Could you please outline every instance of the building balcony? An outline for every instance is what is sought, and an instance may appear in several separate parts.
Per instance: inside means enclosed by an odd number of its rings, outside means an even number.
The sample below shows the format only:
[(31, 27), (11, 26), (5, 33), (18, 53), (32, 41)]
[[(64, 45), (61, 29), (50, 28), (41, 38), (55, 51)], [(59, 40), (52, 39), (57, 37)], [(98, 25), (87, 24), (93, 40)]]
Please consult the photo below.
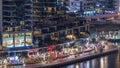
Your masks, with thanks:
[(18, 17), (15, 15), (16, 16), (10, 15), (11, 16), (5, 15), (3, 15), (3, 17), (14, 18)]
[(89, 16), (85, 16), (85, 18), (89, 19), (93, 18), (92, 19), (102, 18), (105, 18), (116, 17), (119, 15), (117, 14), (97, 14), (99, 15)]
[(33, 19), (33, 22), (36, 22), (37, 20), (37, 22), (41, 20), (38, 19)]
[(11, 27), (5, 27), (7, 28), (3, 28), (3, 32), (12, 32), (13, 30), (13, 28)]
[(18, 22), (16, 21), (11, 21), (3, 20), (3, 22), (11, 23), (14, 22)]
[[(12, 9), (12, 11), (9, 7), (9, 9), (3, 9), (3, 12), (12, 12), (16, 11), (16, 9)], [(4, 8), (4, 7), (3, 6), (3, 8)]]
[(33, 8), (40, 8), (40, 5), (33, 5)]
[(15, 7), (17, 5), (12, 4), (14, 5), (3, 4), (3, 6), (8, 6)]
[(38, 2), (34, 1), (33, 0), (33, 4), (38, 4), (42, 2), (36, 1)]
[(25, 11), (30, 12), (34, 11), (31, 9), (25, 9)]
[(27, 6), (28, 6), (28, 5), (32, 7), (32, 3), (26, 3), (23, 5)]
[(14, 1), (12, 0), (3, 0), (6, 1)]
[(34, 21), (31, 19), (27, 19), (23, 21), (27, 22), (29, 21), (30, 22)]
[(40, 17), (40, 15), (33, 15), (33, 17)]
[(25, 13), (25, 16), (29, 16), (32, 17), (32, 14), (29, 14)]

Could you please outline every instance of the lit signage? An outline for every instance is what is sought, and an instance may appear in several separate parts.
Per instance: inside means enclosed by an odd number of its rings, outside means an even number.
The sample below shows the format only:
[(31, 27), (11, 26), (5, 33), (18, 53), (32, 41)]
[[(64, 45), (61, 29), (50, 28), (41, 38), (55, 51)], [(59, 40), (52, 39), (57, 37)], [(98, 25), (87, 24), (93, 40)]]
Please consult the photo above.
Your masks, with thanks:
[(22, 47), (26, 44), (23, 43), (25, 43), (24, 38), (25, 37), (24, 33), (17, 33), (19, 34), (14, 34), (15, 38), (15, 47)]
[(28, 46), (32, 45), (32, 33), (28, 32), (27, 34), (26, 32), (26, 44), (24, 45)]
[(3, 47), (9, 47), (10, 48), (14, 46), (13, 43), (13, 34), (4, 34), (2, 35), (3, 39), (2, 44), (3, 42)]
[(29, 46), (33, 45), (32, 44), (32, 33), (30, 32), (26, 32), (28, 33), (22, 33), (8, 34), (3, 34), (2, 37), (3, 41), (2, 42), (2, 46), (6, 48), (20, 47)]

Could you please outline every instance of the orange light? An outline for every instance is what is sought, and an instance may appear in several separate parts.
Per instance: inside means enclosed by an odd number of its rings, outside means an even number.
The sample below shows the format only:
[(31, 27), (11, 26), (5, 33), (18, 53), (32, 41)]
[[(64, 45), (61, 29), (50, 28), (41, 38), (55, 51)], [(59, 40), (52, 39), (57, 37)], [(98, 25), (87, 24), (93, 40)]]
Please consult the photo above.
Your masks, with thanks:
[(118, 16), (120, 16), (120, 13), (118, 13)]
[(114, 20), (114, 17), (110, 17), (112, 18), (108, 18), (107, 20)]

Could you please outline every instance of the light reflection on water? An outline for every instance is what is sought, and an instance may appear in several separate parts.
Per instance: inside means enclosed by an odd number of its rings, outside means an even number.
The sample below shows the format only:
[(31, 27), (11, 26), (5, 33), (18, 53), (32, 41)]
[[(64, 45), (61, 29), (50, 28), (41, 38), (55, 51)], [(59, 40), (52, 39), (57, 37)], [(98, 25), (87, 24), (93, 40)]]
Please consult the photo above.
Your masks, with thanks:
[[(118, 54), (113, 54), (111, 55), (99, 58), (94, 59), (87, 61), (83, 61), (85, 62), (78, 63), (64, 67), (60, 67), (63, 68), (120, 68), (118, 66), (120, 65), (120, 61), (118, 61), (118, 56), (117, 58)], [(119, 64), (116, 64), (117, 63)]]
[[(120, 60), (118, 54), (113, 54), (111, 55), (99, 58), (97, 58), (90, 60), (78, 63), (72, 64), (74, 65), (70, 65), (63, 67), (59, 67), (62, 68), (120, 68)], [(23, 66), (3, 66), (1, 67), (0, 65), (0, 68), (26, 68)], [(115, 44), (119, 44), (120, 46), (120, 42), (115, 42)]]
[[(118, 54), (112, 54), (104, 57), (98, 58), (97, 58), (86, 61), (78, 63), (77, 63), (63, 67), (59, 67), (62, 68), (120, 68), (120, 60)], [(7, 66), (9, 67), (3, 66), (5, 67), (0, 67), (1, 68), (26, 68), (23, 66)]]

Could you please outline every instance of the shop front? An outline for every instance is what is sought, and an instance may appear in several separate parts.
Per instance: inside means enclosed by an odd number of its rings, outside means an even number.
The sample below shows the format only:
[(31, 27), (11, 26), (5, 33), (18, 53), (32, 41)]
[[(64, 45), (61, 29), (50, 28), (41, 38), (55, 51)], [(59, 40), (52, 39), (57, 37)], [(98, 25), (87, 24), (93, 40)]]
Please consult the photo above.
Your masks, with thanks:
[(19, 33), (3, 33), (2, 36), (2, 47), (5, 48), (13, 48), (26, 47), (32, 46), (32, 33), (30, 32), (23, 32)]

